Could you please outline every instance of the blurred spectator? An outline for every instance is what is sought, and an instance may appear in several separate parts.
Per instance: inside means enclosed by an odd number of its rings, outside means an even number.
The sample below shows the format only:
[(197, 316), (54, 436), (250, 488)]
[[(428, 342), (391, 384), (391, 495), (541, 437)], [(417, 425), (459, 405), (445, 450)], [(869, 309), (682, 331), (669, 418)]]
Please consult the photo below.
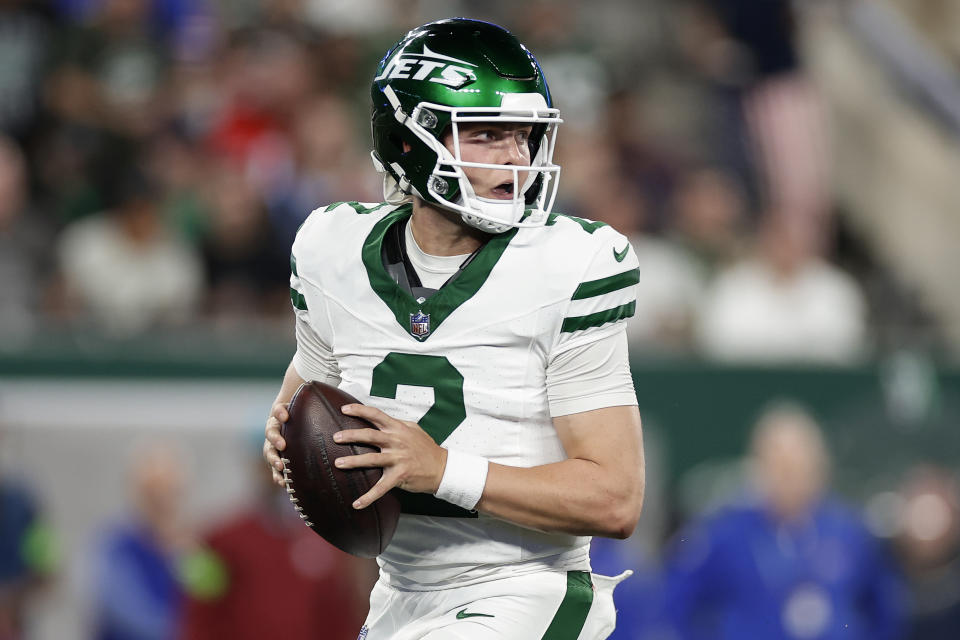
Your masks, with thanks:
[(161, 201), (162, 217), (170, 223), (171, 227), (193, 245), (199, 245), (210, 226), (209, 216), (203, 201), (202, 193), (209, 172), (205, 170), (206, 157), (183, 135), (174, 131), (167, 131), (153, 138), (145, 154), (147, 159), (146, 169), (156, 181)]
[(52, 234), (29, 207), (27, 178), (25, 158), (16, 144), (0, 134), (0, 326), (2, 330), (0, 344), (20, 338), (32, 329), (41, 305), (50, 263), (48, 252)]
[(0, 4), (0, 93), (0, 134), (5, 133), (25, 140), (39, 120), (41, 96), (44, 77), (49, 60), (53, 28), (52, 22), (41, 7), (42, 3), (23, 0), (2, 0)]
[(706, 354), (718, 359), (765, 362), (783, 360), (835, 363), (847, 363), (857, 357), (865, 347), (865, 302), (860, 288), (850, 276), (820, 259), (817, 254), (818, 236), (811, 221), (793, 217), (774, 215), (764, 220), (759, 236), (757, 249), (753, 257), (721, 272), (707, 291), (700, 320), (699, 339)]
[(944, 470), (928, 467), (915, 470), (900, 493), (902, 498), (900, 532), (896, 539), (897, 547), (910, 590), (909, 613), (909, 640), (951, 640), (957, 637), (960, 626), (960, 491), (956, 478)]
[(309, 213), (321, 203), (358, 199), (362, 201), (379, 201), (382, 197), (382, 188), (379, 180), (370, 177), (369, 142), (360, 137), (347, 101), (339, 97), (330, 95), (306, 100), (295, 113), (293, 137), (295, 148), (294, 162), (268, 196), (272, 218), (282, 235), (284, 246), (291, 245), (296, 232)]
[(162, 118), (160, 95), (168, 62), (166, 52), (151, 28), (149, 0), (102, 0), (93, 19), (87, 25), (73, 28), (64, 38), (58, 64), (51, 78), (49, 95), (52, 109), (64, 121), (133, 137), (141, 137), (156, 130)]
[[(0, 640), (18, 640), (26, 635), (26, 615), (29, 601), (57, 567), (59, 560), (58, 546), (51, 529), (44, 523), (36, 501), (20, 483), (0, 475)], [(0, 428), (0, 443), (4, 437)]]
[(180, 635), (181, 640), (282, 638), (286, 640), (304, 640), (320, 637), (335, 639), (356, 637), (367, 610), (366, 595), (376, 579), (376, 564), (346, 555), (330, 545), (305, 526), (290, 503), (287, 494), (272, 483), (258, 456), (251, 471), (258, 481), (251, 505), (212, 529), (205, 537), (205, 549), (191, 558), (187, 574), (190, 594)]
[(722, 169), (703, 165), (680, 176), (670, 207), (671, 214), (666, 233), (671, 242), (694, 262), (702, 285), (706, 284), (718, 270), (727, 266), (741, 256), (744, 248), (744, 231), (746, 220), (746, 201), (740, 185)]
[[(603, 134), (608, 143), (612, 145), (618, 167), (639, 189), (645, 203), (646, 213), (642, 228), (646, 231), (660, 233), (669, 224), (670, 202), (681, 173), (682, 162), (677, 151), (658, 142), (653, 127), (645, 120), (640, 102), (643, 89), (628, 87), (611, 92), (604, 105)], [(582, 144), (593, 146), (594, 142), (589, 136)], [(588, 160), (593, 153), (580, 153)], [(565, 173), (567, 164), (563, 164)]]
[(105, 330), (122, 335), (137, 333), (157, 324), (177, 322), (188, 318), (199, 296), (203, 276), (201, 264), (191, 249), (166, 228), (158, 210), (158, 191), (151, 178), (136, 167), (127, 167), (116, 177), (114, 186), (116, 207), (109, 211), (80, 220), (67, 227), (59, 238), (57, 249), (69, 313), (89, 313)]
[(292, 163), (293, 145), (290, 136), (293, 119), (297, 109), (315, 88), (306, 48), (300, 40), (288, 32), (272, 29), (252, 29), (234, 33), (223, 61), (222, 108), (212, 124), (207, 143), (214, 154), (235, 164), (240, 170), (243, 177), (265, 197), (273, 190)]
[(727, 265), (739, 255), (742, 243), (740, 228), (743, 222), (745, 202), (735, 183), (722, 170), (704, 167), (687, 172), (678, 179), (676, 191), (671, 199), (669, 224), (663, 237), (628, 234), (640, 263), (640, 274), (637, 313), (628, 326), (628, 335), (632, 347), (689, 350), (695, 343), (695, 332), (700, 304), (709, 283), (718, 269)]
[(903, 621), (901, 586), (879, 546), (855, 514), (827, 494), (828, 456), (820, 429), (804, 411), (790, 406), (779, 406), (765, 412), (758, 422), (751, 443), (753, 486), (747, 495), (690, 526), (676, 537), (666, 564), (664, 595), (667, 621), (682, 638), (765, 640), (808, 639), (881, 640), (899, 638)]
[(97, 640), (168, 640), (174, 638), (182, 610), (183, 592), (178, 576), (178, 561), (188, 549), (190, 539), (182, 521), (184, 472), (178, 451), (164, 444), (150, 444), (135, 453), (130, 459), (129, 486), (132, 492), (132, 510), (126, 519), (109, 527), (104, 533), (94, 556), (94, 581), (92, 587), (95, 631), (94, 636)]
[[(689, 55), (718, 89), (721, 111), (727, 118), (719, 124), (727, 137), (717, 146), (741, 152), (728, 158), (731, 166), (744, 169), (757, 185), (761, 201), (760, 210), (777, 210), (783, 215), (820, 221), (829, 212), (830, 194), (826, 168), (829, 164), (825, 122), (819, 94), (804, 73), (797, 45), (797, 12), (793, 0), (693, 0), (683, 37)], [(749, 144), (742, 144), (740, 132), (746, 132)]]
[(288, 286), (283, 277), (289, 270), (288, 248), (281, 246), (259, 194), (239, 173), (224, 165), (215, 169), (209, 174), (206, 197), (209, 228), (202, 242), (202, 251), (208, 279), (208, 290), (203, 306), (205, 311), (219, 319), (277, 315), (286, 310), (284, 302), (289, 294)]
[(550, 82), (551, 94), (563, 96), (564, 134), (589, 134), (596, 131), (601, 123), (602, 112), (598, 108), (607, 92), (609, 81), (608, 72), (584, 38), (584, 33), (576, 26), (581, 9), (578, 3), (567, 0), (533, 0), (524, 4), (524, 10), (507, 16), (506, 26), (522, 34), (530, 49), (537, 52), (537, 58)]

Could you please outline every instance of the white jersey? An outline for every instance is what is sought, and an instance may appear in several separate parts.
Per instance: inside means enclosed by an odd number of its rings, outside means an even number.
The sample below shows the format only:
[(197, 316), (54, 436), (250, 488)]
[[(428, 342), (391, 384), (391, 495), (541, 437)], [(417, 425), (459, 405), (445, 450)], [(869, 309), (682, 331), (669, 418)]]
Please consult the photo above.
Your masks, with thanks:
[[(340, 372), (341, 389), (399, 419), (415, 421), (439, 444), (505, 465), (529, 467), (562, 461), (567, 457), (551, 421), (546, 388), (546, 364), (561, 353), (624, 330), (624, 320), (634, 314), (638, 263), (625, 237), (605, 224), (552, 214), (545, 227), (517, 229), (492, 237), (458, 276), (421, 304), (394, 282), (382, 264), (381, 249), (389, 227), (411, 214), (411, 205), (340, 203), (313, 212), (299, 231), (293, 246), (291, 292), (297, 314), (331, 350)], [(589, 570), (589, 538), (537, 531), (455, 507), (428, 495), (401, 492), (404, 511), (392, 542), (378, 560), (387, 582), (401, 588), (434, 589), (455, 582), (462, 585), (540, 569)]]

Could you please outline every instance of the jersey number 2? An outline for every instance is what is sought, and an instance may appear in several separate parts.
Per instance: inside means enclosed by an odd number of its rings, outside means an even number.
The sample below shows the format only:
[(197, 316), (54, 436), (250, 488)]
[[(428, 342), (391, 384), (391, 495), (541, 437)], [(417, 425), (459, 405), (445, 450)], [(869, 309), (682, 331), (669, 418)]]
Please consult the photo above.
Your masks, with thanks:
[(425, 432), (429, 434), (437, 444), (442, 444), (449, 436), (464, 420), (466, 416), (463, 394), (463, 376), (445, 357), (391, 352), (373, 369), (371, 392), (372, 396), (395, 399), (399, 385), (419, 386), (433, 388), (434, 392), (434, 403), (418, 422)]
[[(434, 389), (434, 403), (418, 422), (421, 427), (438, 444), (442, 444), (464, 420), (466, 416), (463, 394), (463, 376), (445, 357), (391, 352), (373, 370), (371, 390), (371, 396), (395, 399), (399, 385), (428, 387)], [(399, 491), (402, 513), (440, 517), (476, 518), (476, 514), (436, 498), (428, 494)]]

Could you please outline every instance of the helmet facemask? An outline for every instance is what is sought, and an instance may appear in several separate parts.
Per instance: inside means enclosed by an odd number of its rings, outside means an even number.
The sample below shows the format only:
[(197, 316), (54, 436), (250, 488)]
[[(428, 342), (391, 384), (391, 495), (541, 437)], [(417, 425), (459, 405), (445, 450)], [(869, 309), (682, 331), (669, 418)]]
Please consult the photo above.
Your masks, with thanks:
[[(540, 94), (508, 94), (500, 107), (454, 107), (426, 102), (420, 102), (409, 116), (403, 115), (398, 101), (395, 106), (397, 117), (437, 158), (426, 184), (427, 194), (421, 193), (404, 177), (402, 167), (392, 167), (402, 175), (399, 183), (374, 155), (374, 162), (378, 169), (385, 172), (384, 194), (387, 201), (399, 202), (408, 193), (414, 192), (423, 199), (460, 213), (464, 222), (487, 233), (502, 233), (514, 227), (535, 227), (544, 225), (555, 201), (561, 166), (552, 163), (558, 126), (561, 122), (558, 109), (548, 107)], [(530, 165), (508, 165), (463, 161), (460, 150), (459, 129), (462, 123), (529, 124), (534, 127), (529, 142), (532, 157)], [(464, 168), (488, 169), (512, 172), (514, 186), (512, 200), (484, 198), (476, 195)], [(441, 139), (448, 128), (452, 136), (453, 152), (446, 147)], [(390, 100), (392, 92), (388, 86), (385, 93)], [(448, 127), (440, 127), (441, 121), (449, 123)]]

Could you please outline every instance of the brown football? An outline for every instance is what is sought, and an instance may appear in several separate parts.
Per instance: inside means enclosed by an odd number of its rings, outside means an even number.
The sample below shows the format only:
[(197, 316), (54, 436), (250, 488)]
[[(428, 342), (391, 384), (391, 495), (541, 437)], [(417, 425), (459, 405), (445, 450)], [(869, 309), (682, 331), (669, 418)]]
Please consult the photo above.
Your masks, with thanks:
[(361, 557), (375, 557), (387, 547), (396, 529), (400, 512), (400, 505), (394, 493), (390, 492), (366, 508), (359, 510), (353, 508), (352, 503), (366, 492), (381, 478), (381, 468), (369, 468), (342, 470), (334, 466), (334, 461), (339, 457), (380, 451), (373, 447), (361, 444), (338, 444), (331, 439), (335, 432), (346, 429), (377, 428), (368, 421), (343, 414), (339, 407), (359, 401), (338, 388), (319, 382), (311, 382), (302, 385), (294, 395), (288, 408), (289, 420), (280, 428), (287, 447), (280, 453), (285, 467), (283, 472), (289, 498), (307, 525), (315, 532), (342, 551)]

